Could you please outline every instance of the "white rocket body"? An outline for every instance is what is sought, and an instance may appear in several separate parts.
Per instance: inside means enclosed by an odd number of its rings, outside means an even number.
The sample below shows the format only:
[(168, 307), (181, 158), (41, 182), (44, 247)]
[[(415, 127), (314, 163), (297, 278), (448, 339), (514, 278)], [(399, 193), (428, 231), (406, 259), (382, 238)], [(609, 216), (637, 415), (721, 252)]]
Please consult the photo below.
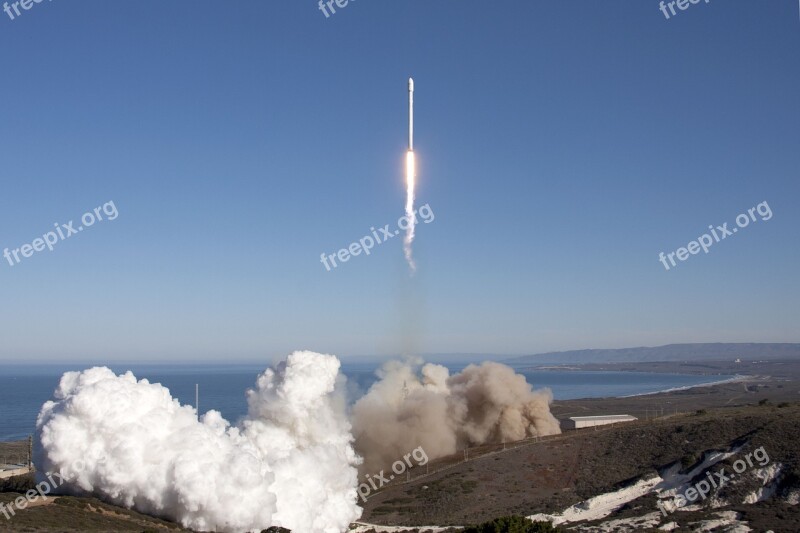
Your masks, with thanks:
[(413, 151), (413, 103), (414, 83), (413, 78), (409, 78), (408, 84), (409, 94), (409, 148), (408, 146), (409, 151)]
[(414, 240), (416, 217), (414, 208), (416, 179), (416, 168), (415, 155), (413, 149), (413, 103), (414, 81), (410, 77), (408, 81), (409, 99), (409, 133), (408, 150), (406, 154), (406, 184), (407, 194), (405, 210), (407, 220), (415, 222), (408, 224), (404, 241), (404, 254), (413, 274), (416, 268), (413, 257), (412, 244)]

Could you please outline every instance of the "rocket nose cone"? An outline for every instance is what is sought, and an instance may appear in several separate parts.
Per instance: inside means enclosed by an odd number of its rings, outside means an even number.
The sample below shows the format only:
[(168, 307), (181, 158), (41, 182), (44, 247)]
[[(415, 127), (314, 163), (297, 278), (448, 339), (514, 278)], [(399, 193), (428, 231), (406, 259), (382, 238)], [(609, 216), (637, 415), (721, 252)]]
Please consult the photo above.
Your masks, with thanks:
[(409, 91), (413, 91), (414, 89), (414, 82), (413, 78), (409, 78), (408, 82), (409, 90)]

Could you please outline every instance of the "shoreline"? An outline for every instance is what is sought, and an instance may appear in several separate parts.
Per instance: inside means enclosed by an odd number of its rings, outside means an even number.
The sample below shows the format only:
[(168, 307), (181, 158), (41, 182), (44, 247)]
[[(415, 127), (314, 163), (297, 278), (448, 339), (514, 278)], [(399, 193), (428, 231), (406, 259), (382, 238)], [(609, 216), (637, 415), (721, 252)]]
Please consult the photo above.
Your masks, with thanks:
[[(689, 370), (696, 375), (701, 374), (709, 377), (704, 382), (689, 386), (675, 387), (655, 392), (614, 397), (561, 400), (555, 399), (551, 405), (551, 412), (558, 418), (615, 414), (628, 414), (644, 419), (681, 413), (692, 413), (702, 409), (753, 406), (765, 401), (776, 405), (790, 402), (797, 402), (800, 397), (800, 361), (768, 361), (744, 363), (699, 361), (695, 363), (664, 363), (642, 364), (592, 365), (592, 369), (615, 370), (659, 370), (663, 372), (679, 372)], [(733, 376), (719, 379), (718, 374)]]
[[(652, 374), (668, 374), (686, 376), (706, 375), (710, 376), (726, 374), (746, 375), (746, 369), (739, 365), (738, 369), (724, 365), (714, 365), (715, 362), (707, 362), (707, 364), (689, 363), (653, 362), (655, 363), (608, 363), (602, 364), (598, 363), (574, 365), (556, 365), (517, 367), (513, 367), (516, 372), (532, 372), (536, 371), (549, 372), (554, 371), (577, 372), (618, 372)], [(719, 371), (723, 368), (728, 371)]]
[[(697, 388), (722, 386), (728, 384), (741, 382), (758, 377), (740, 373), (731, 373), (732, 377), (694, 384), (685, 385), (646, 392), (640, 392), (632, 394), (623, 394), (615, 396), (584, 396), (572, 398), (554, 398), (553, 403), (562, 404), (566, 402), (602, 402), (611, 400), (640, 399), (662, 395), (668, 395)], [(670, 374), (678, 376), (697, 376), (699, 372), (682, 372), (671, 368), (671, 363), (659, 363), (658, 365), (670, 365), (670, 371), (646, 368), (651, 364), (639, 363), (633, 369), (630, 364), (592, 365), (575, 365), (532, 367), (513, 369), (517, 372), (534, 371), (581, 371), (594, 374), (605, 372), (624, 372), (646, 374)], [(0, 437), (0, 444), (6, 444), (20, 442), (27, 440), (27, 434)], [(712, 376), (721, 374), (721, 372), (704, 372), (703, 375)], [(613, 368), (622, 365), (626, 368)]]
[(616, 398), (633, 398), (661, 394), (667, 394), (675, 392), (686, 391), (694, 388), (705, 387), (712, 387), (732, 383), (745, 382), (758, 376), (740, 375), (735, 375), (734, 377), (726, 379), (680, 387), (675, 387), (658, 391), (635, 394), (615, 397)]

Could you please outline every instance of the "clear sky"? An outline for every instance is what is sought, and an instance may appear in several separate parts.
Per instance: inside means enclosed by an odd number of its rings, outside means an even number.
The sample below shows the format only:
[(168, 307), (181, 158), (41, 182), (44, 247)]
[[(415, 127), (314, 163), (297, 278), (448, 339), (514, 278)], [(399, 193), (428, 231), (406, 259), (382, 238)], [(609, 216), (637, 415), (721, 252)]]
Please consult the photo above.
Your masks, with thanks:
[[(313, 0), (55, 1), (35, 4), (13, 20), (0, 11), (0, 184), (0, 248), (16, 249), (94, 208), (112, 200), (119, 214), (12, 265), (0, 258), (0, 361), (251, 360), (307, 349), (347, 356), (453, 352), (506, 354), (689, 342), (797, 342), (799, 313), (800, 19), (797, 0), (700, 2), (666, 20), (655, 0), (458, 2), (448, 0), (354, 1), (327, 19)], [(436, 220), (417, 228), (417, 275), (409, 277), (399, 237), (328, 272), (320, 262), (320, 253), (333, 253), (403, 215), (407, 109), (406, 78), (415, 76), (418, 203), (430, 205)], [(759, 221), (666, 271), (657, 254), (672, 252), (766, 200), (774, 217)]]

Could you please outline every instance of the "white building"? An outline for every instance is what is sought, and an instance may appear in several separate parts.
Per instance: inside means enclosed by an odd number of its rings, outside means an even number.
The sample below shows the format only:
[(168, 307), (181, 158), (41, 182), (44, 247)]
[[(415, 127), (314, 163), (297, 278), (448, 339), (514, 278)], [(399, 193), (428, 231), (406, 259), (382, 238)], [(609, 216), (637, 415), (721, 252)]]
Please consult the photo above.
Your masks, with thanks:
[(589, 427), (599, 426), (634, 421), (639, 420), (635, 417), (630, 415), (602, 415), (598, 416), (587, 416), (571, 417), (567, 419), (561, 420), (561, 425), (563, 429), (579, 429)]

